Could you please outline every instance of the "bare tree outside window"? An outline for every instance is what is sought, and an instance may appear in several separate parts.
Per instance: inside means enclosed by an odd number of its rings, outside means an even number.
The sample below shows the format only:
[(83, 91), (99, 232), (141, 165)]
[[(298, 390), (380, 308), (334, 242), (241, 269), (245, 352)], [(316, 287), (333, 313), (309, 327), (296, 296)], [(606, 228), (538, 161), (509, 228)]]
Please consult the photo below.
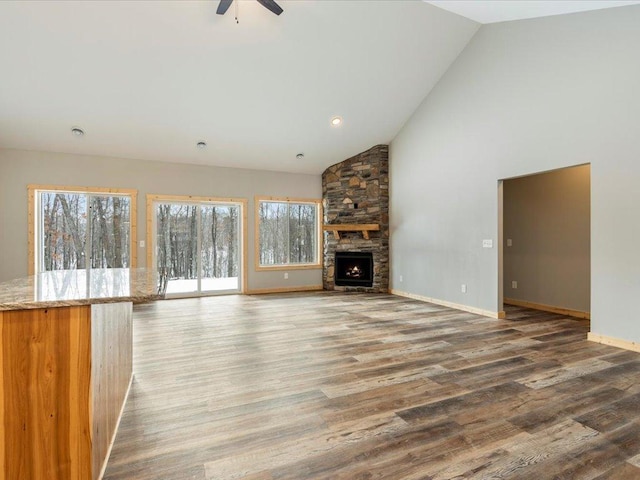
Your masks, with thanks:
[(88, 193), (73, 193), (49, 191), (41, 191), (39, 195), (39, 213), (41, 221), (40, 225), (39, 246), (40, 270), (44, 271), (95, 268), (125, 268), (130, 266), (130, 226), (131, 204), (129, 196), (109, 195), (95, 195)]
[(202, 229), (203, 233), (201, 250), (202, 266), (202, 276), (206, 278), (220, 278), (237, 277), (239, 263), (238, 254), (236, 246), (238, 241), (238, 207), (225, 205), (216, 206), (212, 205), (203, 205), (201, 209)]
[(318, 241), (317, 234), (318, 208), (316, 203), (303, 203), (268, 201), (259, 201), (258, 211), (259, 229), (259, 249), (260, 265), (265, 266), (300, 264), (313, 264), (317, 262), (317, 249)]
[(129, 232), (130, 202), (125, 198), (117, 196), (90, 196), (91, 220), (91, 268), (125, 268), (129, 266), (129, 253), (130, 237)]
[(157, 235), (156, 239), (157, 251), (157, 266), (160, 271), (166, 272), (169, 278), (190, 279), (197, 279), (197, 242), (196, 221), (197, 209), (195, 205), (179, 204), (159, 204), (157, 208)]
[(317, 230), (316, 225), (316, 209), (314, 205), (304, 204), (289, 204), (289, 263), (314, 263), (316, 260), (316, 234)]
[[(240, 265), (238, 246), (240, 231), (239, 221), (240, 209), (238, 205), (206, 203), (156, 203), (155, 207), (156, 217), (156, 265), (159, 270), (166, 272), (169, 280), (169, 293), (197, 292), (199, 280), (201, 290), (212, 290), (237, 288), (237, 279), (239, 275)], [(235, 283), (215, 281), (217, 279), (235, 279)]]

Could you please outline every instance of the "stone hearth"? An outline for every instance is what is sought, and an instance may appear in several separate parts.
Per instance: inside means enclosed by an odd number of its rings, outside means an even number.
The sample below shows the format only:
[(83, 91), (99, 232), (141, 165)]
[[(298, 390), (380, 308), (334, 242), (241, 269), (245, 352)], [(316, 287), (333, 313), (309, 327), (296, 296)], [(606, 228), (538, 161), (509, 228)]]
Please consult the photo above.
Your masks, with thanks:
[[(348, 229), (336, 235), (331, 231), (324, 231), (324, 255), (323, 284), (325, 290), (332, 290), (378, 292), (388, 292), (389, 284), (389, 208), (388, 145), (379, 145), (329, 168), (322, 174), (324, 225), (348, 225)], [(334, 278), (335, 272), (335, 251), (369, 252), (373, 253), (374, 275), (372, 287), (352, 286), (336, 286)], [(378, 231), (357, 231), (353, 225), (361, 225), (376, 224), (380, 227)]]

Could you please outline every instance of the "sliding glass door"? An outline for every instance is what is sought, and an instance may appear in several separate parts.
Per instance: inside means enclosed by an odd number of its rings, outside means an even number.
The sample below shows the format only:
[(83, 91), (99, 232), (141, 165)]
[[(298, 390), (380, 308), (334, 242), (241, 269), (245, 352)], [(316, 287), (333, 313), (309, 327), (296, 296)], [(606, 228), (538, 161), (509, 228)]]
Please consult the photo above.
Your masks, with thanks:
[(241, 284), (241, 205), (233, 203), (206, 202), (158, 201), (153, 203), (155, 222), (154, 248), (156, 268), (160, 271), (166, 273), (168, 279), (167, 288), (167, 295), (186, 296), (202, 294), (227, 293), (239, 292)]
[(202, 205), (200, 213), (201, 225), (201, 249), (200, 253), (201, 265), (201, 287), (203, 291), (239, 291), (239, 257), (240, 243), (239, 226), (240, 208), (236, 205)]

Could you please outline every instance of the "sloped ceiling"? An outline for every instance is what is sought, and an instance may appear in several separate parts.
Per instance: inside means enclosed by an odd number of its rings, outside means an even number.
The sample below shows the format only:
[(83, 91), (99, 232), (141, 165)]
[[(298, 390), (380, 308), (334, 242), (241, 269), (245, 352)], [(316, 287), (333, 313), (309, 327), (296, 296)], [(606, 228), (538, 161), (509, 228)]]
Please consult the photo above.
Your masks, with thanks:
[[(316, 173), (376, 144), (389, 142), (478, 29), (477, 23), (420, 1), (279, 1), (285, 12), (277, 17), (253, 0), (239, 1), (239, 23), (235, 22), (233, 4), (225, 16), (216, 15), (217, 1), (173, 1), (0, 2), (0, 147), (296, 172)], [(85, 136), (77, 139), (70, 132), (72, 125), (84, 128)], [(329, 124), (335, 114), (345, 119), (338, 129)], [(200, 139), (207, 143), (205, 150), (195, 148)], [(298, 152), (305, 155), (303, 160), (295, 159)]]
[[(285, 12), (277, 17), (253, 0), (238, 0), (239, 24), (234, 19), (235, 3), (224, 16), (215, 15), (218, 1), (108, 1), (2, 1), (0, 10), (0, 147), (294, 172), (319, 173), (326, 168), (374, 145), (391, 141), (423, 99), (480, 27), (480, 23), (419, 0), (278, 0)], [(502, 2), (446, 2), (436, 4), (485, 4), (485, 11)], [(331, 117), (338, 115), (345, 119), (340, 128), (330, 126)], [(73, 137), (71, 127), (80, 126), (85, 132), (84, 137)], [(603, 2), (517, 2), (511, 4), (550, 3), (599, 3)], [(199, 140), (208, 143), (204, 150), (195, 148)]]
[(457, 14), (480, 23), (485, 24), (524, 19), (558, 15), (638, 4), (640, 0), (435, 0), (431, 1), (427, 0), (430, 4)]

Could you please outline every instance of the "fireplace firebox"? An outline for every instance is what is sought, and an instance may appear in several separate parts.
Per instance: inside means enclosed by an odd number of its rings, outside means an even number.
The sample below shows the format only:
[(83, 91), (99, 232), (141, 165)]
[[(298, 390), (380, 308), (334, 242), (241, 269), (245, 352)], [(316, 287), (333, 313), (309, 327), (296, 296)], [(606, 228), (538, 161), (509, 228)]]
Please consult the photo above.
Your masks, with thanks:
[(372, 287), (373, 283), (373, 254), (370, 252), (335, 252), (335, 285), (340, 286), (349, 286)]

